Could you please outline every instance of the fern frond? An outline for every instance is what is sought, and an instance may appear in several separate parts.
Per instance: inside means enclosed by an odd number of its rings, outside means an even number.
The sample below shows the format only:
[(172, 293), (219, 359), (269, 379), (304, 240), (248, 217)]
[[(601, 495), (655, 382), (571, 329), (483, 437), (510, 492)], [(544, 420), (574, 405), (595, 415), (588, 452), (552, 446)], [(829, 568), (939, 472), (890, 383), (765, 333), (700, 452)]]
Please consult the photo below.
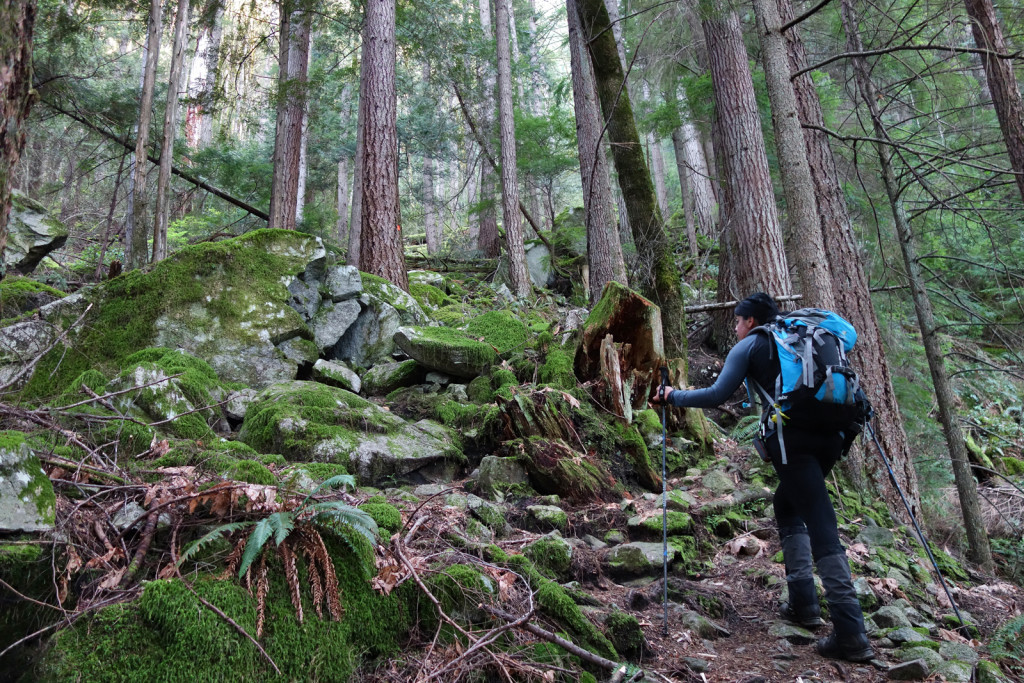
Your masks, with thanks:
[(295, 521), (293, 512), (278, 512), (267, 518), (272, 520), (272, 524), (274, 528), (274, 536), (276, 545), (281, 546), (284, 541), (293, 530)]
[(295, 555), (290, 542), (279, 544), (279, 551), (284, 569), (285, 577), (289, 590), (292, 603), (299, 623), (303, 623), (304, 619), (304, 615), (300, 590), (300, 584)]
[(312, 523), (326, 526), (343, 534), (336, 526), (343, 525), (352, 529), (364, 536), (372, 546), (376, 546), (378, 539), (378, 527), (373, 518), (363, 510), (337, 501), (330, 501), (315, 504), (309, 508), (315, 512)]
[(324, 595), (323, 582), (319, 568), (316, 559), (316, 547), (307, 534), (301, 532), (298, 536), (298, 545), (306, 559), (308, 577), (313, 605), (318, 617), (322, 619), (323, 615), (322, 607), (324, 602)]
[(256, 637), (257, 641), (261, 637), (265, 620), (266, 612), (266, 598), (269, 588), (265, 555), (261, 555), (257, 573), (256, 590), (257, 612), (257, 620)]
[(255, 522), (249, 521), (221, 525), (217, 527), (198, 539), (192, 542), (182, 551), (177, 562), (177, 566), (180, 567), (197, 552), (214, 541), (219, 539), (222, 535), (229, 534), (246, 527), (251, 526)]
[(340, 621), (343, 613), (343, 609), (340, 599), (340, 589), (332, 560), (328, 552), (322, 537), (313, 526), (307, 526), (306, 532), (313, 546), (314, 556), (324, 578), (324, 590), (329, 610), (334, 621)]
[(354, 476), (347, 474), (341, 474), (329, 478), (316, 487), (303, 501), (300, 507), (305, 507), (306, 502), (318, 494), (321, 490), (342, 487), (344, 486), (355, 487), (356, 483)]
[(995, 660), (1009, 659), (1020, 664), (1024, 664), (1024, 615), (1020, 615), (1008, 621), (1002, 625), (993, 633), (988, 644), (989, 651)]
[(271, 536), (276, 525), (273, 518), (281, 513), (274, 513), (256, 524), (249, 537), (241, 561), (238, 572), (240, 577), (246, 572), (255, 559), (259, 556), (267, 541)]
[(756, 433), (760, 422), (760, 416), (756, 415), (749, 415), (741, 418), (729, 433), (729, 437), (738, 442), (742, 443), (751, 440)]

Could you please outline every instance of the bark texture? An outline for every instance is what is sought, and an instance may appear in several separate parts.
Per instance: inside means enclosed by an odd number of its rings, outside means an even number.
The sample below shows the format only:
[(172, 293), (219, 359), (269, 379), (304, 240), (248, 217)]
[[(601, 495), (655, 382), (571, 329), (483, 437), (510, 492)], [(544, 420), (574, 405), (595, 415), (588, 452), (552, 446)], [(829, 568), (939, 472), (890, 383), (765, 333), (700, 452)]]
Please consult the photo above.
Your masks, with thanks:
[[(338, 243), (343, 245), (348, 243), (350, 198), (348, 179), (350, 157), (347, 150), (343, 150), (339, 157), (337, 167), (337, 214), (336, 231)], [(349, 104), (350, 96), (350, 88), (346, 85), (342, 90), (338, 103), (341, 116), (341, 129), (343, 133), (348, 130), (351, 116)]]
[(964, 0), (977, 47), (992, 52), (982, 52), (981, 57), (993, 103), (1008, 151), (1018, 190), (1024, 200), (1024, 105), (1013, 69), (1014, 60), (1001, 58), (992, 53), (1006, 53), (1006, 44), (991, 0)]
[[(870, 78), (866, 60), (862, 57), (853, 57), (853, 65), (858, 88), (870, 114), (883, 181), (890, 204), (928, 363), (932, 378), (940, 420), (948, 446), (969, 548), (968, 553), (971, 560), (990, 573), (994, 570), (989, 541), (982, 516), (976, 481), (973, 477), (964, 439), (955, 411), (955, 402), (936, 328), (933, 311), (916, 251), (915, 238), (899, 194), (899, 187), (892, 167), (890, 150), (886, 142), (888, 137), (876, 103), (878, 95)], [(863, 52), (856, 15), (851, 0), (842, 0), (842, 20), (847, 36), (848, 49), (852, 52)]]
[[(482, 164), (480, 170), (478, 223), (476, 247), (488, 258), (496, 258), (500, 251), (500, 246), (496, 210), (496, 198), (498, 194), (498, 185), (494, 170), (487, 164)], [(491, 133), (494, 129), (494, 114), (496, 110), (494, 96), (496, 82), (494, 73), (485, 64), (483, 79), (483, 115), (479, 120), (485, 140), (491, 138)], [(479, 18), (484, 40), (488, 43), (494, 39), (490, 0), (479, 0)]]
[(408, 291), (408, 279), (404, 257), (398, 191), (397, 107), (396, 86), (395, 0), (367, 0), (364, 34), (365, 51), (363, 91), (360, 96), (365, 102), (364, 148), (362, 174), (362, 208), (360, 269), (388, 280), (404, 290)]
[(188, 25), (190, 13), (190, 0), (179, 0), (174, 27), (174, 35), (163, 130), (155, 207), (155, 213), (152, 259), (154, 263), (163, 260), (167, 255), (167, 234), (170, 212), (170, 180), (174, 146), (178, 125), (179, 93), (181, 86), (185, 48), (188, 41)]
[(162, 0), (152, 0), (150, 11), (139, 113), (136, 144), (134, 157), (135, 161), (132, 188), (132, 209), (126, 256), (128, 269), (138, 268), (146, 264), (148, 260), (149, 218), (146, 188), (149, 167), (146, 162), (149, 131), (152, 116), (156, 71), (158, 61), (162, 18)]
[(753, 0), (761, 46), (768, 95), (770, 100), (776, 148), (786, 204), (789, 229), (786, 234), (788, 244), (787, 259), (793, 263), (803, 299), (801, 305), (830, 309), (835, 308), (829, 263), (825, 256), (818, 216), (818, 210), (794, 90), (790, 79), (791, 75), (785, 40), (780, 30), (782, 25), (775, 0)]
[[(836, 309), (854, 324), (858, 332), (858, 342), (851, 359), (863, 378), (863, 386), (875, 410), (880, 442), (894, 464), (897, 480), (915, 509), (920, 509), (920, 496), (901, 415), (897, 404), (889, 367), (860, 252), (841, 186), (835, 161), (827, 136), (823, 131), (824, 121), (819, 96), (808, 72), (792, 80), (802, 122), (813, 127), (803, 129), (809, 166), (815, 189), (821, 230), (832, 277)], [(849, 478), (860, 485), (866, 472), (872, 489), (884, 498), (895, 515), (907, 522), (899, 496), (889, 480), (887, 470), (880, 458), (863, 458), (863, 449), (854, 449), (844, 461), (843, 468)], [(802, 71), (807, 65), (804, 47), (794, 27), (785, 33), (791, 72)], [(780, 18), (784, 24), (796, 18), (790, 0), (778, 0)]]
[(665, 350), (669, 357), (684, 357), (686, 352), (685, 324), (679, 276), (668, 242), (663, 221), (655, 196), (650, 174), (645, 161), (630, 102), (625, 86), (623, 70), (606, 7), (601, 0), (579, 0), (577, 8), (594, 67), (596, 88), (598, 93), (622, 193), (642, 269), (635, 281), (645, 294), (662, 308), (662, 319), (665, 325)]
[(672, 135), (673, 147), (679, 180), (681, 193), (688, 249), (691, 259), (697, 259), (698, 253), (696, 222), (694, 212), (694, 204), (691, 192), (692, 179), (690, 170), (685, 157), (685, 144), (682, 127), (674, 129)]
[(6, 273), (6, 262), (3, 258), (7, 240), (13, 176), (26, 140), (26, 132), (24, 125), (34, 99), (32, 88), (32, 52), (35, 11), (35, 2), (0, 2), (0, 23), (4, 28), (0, 33), (0, 58), (4, 67), (0, 72), (0, 278)]
[(614, 218), (609, 183), (607, 162), (601, 144), (602, 123), (598, 109), (591, 63), (582, 40), (575, 0), (566, 0), (571, 70), (583, 195), (589, 269), (589, 286), (591, 303), (596, 305), (607, 282), (616, 281), (629, 286), (619, 237)]
[(278, 97), (270, 207), (269, 228), (294, 229), (297, 206), (303, 121), (306, 95), (306, 80), (310, 33), (310, 13), (293, 0), (283, 0), (280, 5), (280, 35)]
[(520, 217), (515, 133), (512, 91), (511, 66), (509, 0), (496, 0), (498, 75), (503, 218), (509, 257), (509, 271), (512, 291), (519, 297), (525, 297), (532, 293), (532, 286), (527, 269), (522, 224)]
[(720, 269), (720, 274), (727, 272), (732, 275), (719, 285), (719, 300), (740, 299), (755, 291), (764, 291), (775, 296), (789, 294), (791, 289), (782, 236), (779, 224), (754, 90), (737, 13), (720, 7), (702, 21), (708, 52), (715, 104), (715, 143), (724, 195), (722, 202), (723, 258), (729, 261), (728, 267)]
[(360, 263), (362, 247), (362, 207), (363, 185), (363, 163), (365, 152), (365, 145), (364, 134), (366, 118), (366, 75), (367, 41), (364, 39), (361, 49), (360, 66), (360, 81), (357, 111), (356, 152), (355, 156), (352, 183), (353, 183), (348, 248), (346, 260), (347, 265), (359, 267)]

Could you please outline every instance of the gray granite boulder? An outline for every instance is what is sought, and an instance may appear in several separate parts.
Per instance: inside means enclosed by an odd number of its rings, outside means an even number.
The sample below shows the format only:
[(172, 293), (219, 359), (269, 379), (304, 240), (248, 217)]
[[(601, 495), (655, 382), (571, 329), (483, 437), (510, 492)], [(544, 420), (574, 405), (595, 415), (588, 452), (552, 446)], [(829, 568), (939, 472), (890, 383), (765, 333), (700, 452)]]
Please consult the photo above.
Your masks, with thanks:
[(312, 373), (313, 380), (332, 386), (339, 387), (355, 393), (359, 393), (362, 385), (359, 375), (349, 368), (342, 361), (326, 361), (321, 359), (314, 362)]
[(526, 469), (514, 458), (501, 457), (488, 455), (481, 460), (477, 481), (480, 491), (484, 496), (493, 497), (515, 486), (528, 485), (529, 479)]
[(64, 245), (69, 234), (66, 226), (54, 218), (40, 204), (15, 191), (12, 195), (12, 204), (7, 227), (8, 232), (3, 257), (7, 269), (24, 274), (33, 271), (38, 263), (50, 253)]
[(458, 377), (472, 378), (487, 372), (497, 361), (497, 354), (492, 346), (469, 338), (457, 331), (448, 328), (428, 327), (401, 327), (394, 333), (394, 341), (405, 353), (425, 367)]
[(320, 308), (310, 323), (316, 345), (321, 355), (335, 346), (360, 315), (361, 307), (358, 301), (351, 300), (338, 303), (326, 302)]
[(331, 301), (336, 303), (356, 298), (362, 293), (363, 289), (361, 274), (356, 267), (339, 265), (328, 268), (324, 284), (327, 295)]
[[(663, 563), (663, 547), (662, 543), (632, 542), (613, 547), (606, 555), (606, 559), (610, 573), (615, 576), (628, 578), (633, 577), (661, 575)], [(668, 550), (668, 561), (670, 568), (679, 553), (670, 546)]]
[(39, 532), (53, 529), (55, 521), (55, 495), (51, 482), (43, 470), (38, 459), (31, 453), (20, 432), (8, 431), (0, 434), (0, 532)]

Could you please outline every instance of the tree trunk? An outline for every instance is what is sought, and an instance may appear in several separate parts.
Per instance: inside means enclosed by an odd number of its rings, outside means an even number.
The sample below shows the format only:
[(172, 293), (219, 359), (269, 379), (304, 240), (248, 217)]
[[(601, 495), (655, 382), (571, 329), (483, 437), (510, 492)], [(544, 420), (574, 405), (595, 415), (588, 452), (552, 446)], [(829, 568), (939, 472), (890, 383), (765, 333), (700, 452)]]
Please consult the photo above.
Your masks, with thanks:
[(662, 307), (662, 319), (665, 326), (665, 349), (669, 357), (686, 357), (685, 322), (679, 276), (667, 238), (636, 128), (629, 97), (624, 87), (624, 74), (614, 38), (610, 30), (609, 15), (602, 0), (581, 0), (577, 7), (584, 34), (587, 40), (595, 73), (595, 81), (613, 152), (613, 157), (639, 258), (645, 266), (637, 282), (646, 295)]
[(566, 0), (571, 69), (587, 238), (590, 300), (592, 305), (597, 303), (607, 282), (616, 281), (629, 286), (620, 242), (612, 210), (607, 163), (600, 140), (602, 123), (595, 99), (592, 69), (582, 38), (575, 0)]
[[(499, 255), (500, 247), (496, 210), (497, 181), (494, 171), (489, 164), (483, 163), (480, 170), (478, 226), (476, 247), (488, 258), (495, 258)], [(490, 139), (496, 107), (494, 98), (495, 76), (489, 65), (484, 64), (483, 89), (483, 98), (481, 125), (485, 140)], [(479, 17), (484, 40), (489, 44), (494, 38), (492, 25), (490, 0), (479, 0)]]
[[(424, 228), (427, 250), (427, 254), (436, 254), (440, 245), (440, 236), (438, 230), (435, 202), (434, 171), (435, 165), (430, 150), (425, 150), (423, 164), (423, 191), (422, 200), (424, 215)], [(429, 62), (425, 61), (423, 65), (422, 74), (425, 88), (429, 90), (430, 85), (431, 71)]]
[(997, 57), (992, 52), (1002, 54), (1007, 52), (1001, 28), (991, 0), (965, 0), (966, 10), (970, 19), (975, 42), (978, 48), (991, 51), (980, 53), (993, 103), (1008, 152), (1019, 193), (1024, 199), (1024, 105), (1013, 69), (1014, 60)]
[(170, 211), (170, 179), (174, 145), (177, 131), (179, 95), (182, 78), (184, 51), (188, 41), (188, 24), (190, 12), (190, 0), (179, 0), (174, 27), (174, 35), (162, 140), (155, 207), (152, 263), (158, 262), (167, 257), (167, 233)]
[[(337, 168), (337, 210), (336, 233), (339, 246), (348, 243), (349, 217), (349, 187), (348, 183), (349, 157), (347, 151), (343, 150), (339, 156)], [(342, 90), (338, 102), (341, 118), (340, 134), (347, 135), (350, 123), (350, 111), (349, 107), (350, 93), (350, 88), (346, 85)]]
[(363, 162), (365, 151), (366, 93), (368, 89), (366, 82), (367, 41), (364, 40), (361, 48), (360, 69), (360, 79), (357, 110), (356, 152), (354, 164), (351, 215), (349, 226), (349, 240), (346, 261), (347, 265), (356, 266), (360, 265), (362, 247), (362, 207), (363, 185)]
[(148, 165), (146, 161), (150, 123), (152, 118), (156, 70), (158, 60), (162, 19), (162, 0), (152, 0), (149, 18), (145, 63), (137, 129), (138, 131), (134, 158), (135, 162), (132, 186), (132, 207), (126, 256), (128, 269), (139, 268), (146, 264), (148, 260), (149, 217), (148, 213), (147, 190)]
[(698, 259), (698, 250), (696, 224), (694, 213), (694, 203), (690, 189), (692, 183), (691, 176), (685, 157), (685, 143), (683, 130), (681, 126), (672, 132), (673, 147), (679, 179), (688, 247), (691, 259)]
[[(870, 78), (866, 60), (862, 57), (854, 57), (852, 61), (860, 94), (870, 114), (883, 181), (890, 204), (917, 317), (934, 387), (939, 415), (949, 450), (968, 542), (970, 559), (990, 574), (994, 569), (989, 542), (982, 516), (977, 487), (966, 451), (965, 440), (955, 413), (954, 398), (938, 336), (932, 308), (916, 252), (915, 239), (899, 194), (899, 189), (892, 166), (887, 133), (882, 123), (876, 100), (878, 95)], [(858, 29), (858, 23), (851, 0), (842, 0), (842, 20), (847, 36), (848, 50), (855, 53), (864, 51)]]
[(524, 298), (532, 294), (532, 285), (527, 270), (522, 225), (520, 217), (514, 115), (512, 96), (511, 55), (509, 40), (510, 27), (509, 0), (496, 0), (497, 48), (502, 194), (503, 218), (508, 250), (511, 288), (516, 296)]
[(189, 147), (193, 149), (204, 149), (212, 142), (214, 100), (218, 81), (220, 49), (223, 37), (223, 23), (224, 5), (219, 3), (210, 24), (203, 28), (198, 39), (189, 80), (188, 94), (192, 104), (187, 107), (185, 130)]
[[(296, 194), (296, 213), (295, 218), (296, 224), (302, 223), (307, 196), (308, 162), (309, 121), (309, 101), (307, 97), (303, 102), (301, 117), (301, 127), (298, 180)], [(306, 73), (307, 77), (313, 61), (312, 36), (310, 36), (306, 57)]]
[(0, 25), (5, 27), (0, 33), (0, 64), (5, 65), (0, 71), (0, 278), (6, 274), (6, 260), (4, 256), (7, 241), (13, 177), (26, 140), (26, 130), (24, 126), (34, 99), (32, 59), (33, 33), (36, 10), (35, 3), (31, 2), (6, 2), (0, 5)]
[(395, 0), (367, 0), (364, 32), (365, 58), (364, 87), (361, 97), (365, 102), (364, 150), (362, 173), (362, 206), (360, 270), (385, 278), (402, 289), (408, 291), (408, 279), (404, 257), (398, 189), (398, 167), (395, 28), (396, 14)]
[(661, 149), (660, 142), (655, 133), (648, 133), (647, 138), (650, 155), (657, 203), (664, 220), (668, 220), (671, 215), (668, 199), (668, 193), (666, 181), (666, 173), (664, 157)]
[(280, 7), (280, 35), (278, 97), (270, 207), (269, 228), (295, 229), (301, 152), (302, 132), (306, 95), (305, 91), (310, 37), (310, 13), (295, 0), (282, 0)]
[[(828, 247), (826, 254), (829, 260), (837, 309), (854, 324), (858, 332), (858, 342), (852, 357), (863, 379), (862, 385), (874, 408), (879, 440), (892, 461), (898, 481), (914, 510), (920, 511), (920, 496), (902, 419), (893, 389), (890, 371), (862, 260), (827, 134), (823, 131), (824, 121), (819, 97), (810, 74), (806, 73), (794, 78), (793, 83), (802, 122), (819, 128), (804, 128), (804, 136), (811, 175), (814, 183), (823, 241)], [(878, 458), (864, 459), (861, 449), (854, 449), (841, 465), (849, 479), (865, 489), (863, 478), (866, 471), (873, 490), (883, 497), (896, 517), (908, 522), (897, 492), (890, 482), (883, 462)], [(807, 66), (803, 45), (795, 28), (786, 32), (791, 73), (801, 71)], [(781, 21), (786, 24), (795, 18), (791, 1), (777, 0)]]
[[(719, 272), (729, 271), (732, 290), (719, 287), (718, 298), (723, 301), (746, 296), (755, 291), (764, 291), (774, 296), (790, 294), (791, 289), (782, 236), (778, 220), (756, 99), (738, 17), (734, 11), (723, 10), (720, 2), (716, 7), (717, 14), (704, 19), (703, 24), (709, 59), (715, 103), (715, 147), (724, 184), (721, 211), (723, 238), (721, 254), (730, 264)], [(728, 247), (733, 238), (736, 249), (732, 252)]]
[(794, 90), (790, 79), (791, 75), (785, 40), (780, 30), (782, 25), (775, 0), (754, 0), (753, 5), (757, 21), (768, 93), (770, 99), (776, 147), (786, 203), (788, 224), (788, 259), (795, 265), (800, 291), (803, 296), (802, 305), (831, 309), (835, 306), (831, 275), (822, 240), (814, 191)]

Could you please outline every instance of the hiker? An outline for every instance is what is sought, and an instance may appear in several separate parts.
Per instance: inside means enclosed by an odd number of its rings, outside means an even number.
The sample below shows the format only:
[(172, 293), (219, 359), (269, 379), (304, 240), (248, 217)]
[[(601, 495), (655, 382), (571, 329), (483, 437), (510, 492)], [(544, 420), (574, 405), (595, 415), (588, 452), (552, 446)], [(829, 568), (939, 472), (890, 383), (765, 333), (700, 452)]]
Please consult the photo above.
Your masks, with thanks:
[[(764, 423), (768, 429), (755, 445), (763, 458), (772, 462), (780, 481), (773, 502), (786, 570), (789, 599), (781, 605), (780, 614), (785, 619), (808, 628), (815, 628), (823, 624), (812, 569), (812, 555), (821, 578), (834, 630), (829, 636), (819, 639), (815, 648), (823, 656), (857, 662), (868, 661), (875, 655), (866, 636), (862, 611), (852, 581), (848, 560), (838, 534), (836, 515), (826, 488), (825, 479), (841, 456), (844, 444), (844, 433), (835, 430), (822, 432), (784, 422), (784, 446), (780, 447), (778, 431), (769, 419)], [(750, 332), (778, 318), (779, 312), (774, 301), (766, 293), (758, 292), (741, 301), (735, 308), (737, 343), (729, 353), (721, 372), (712, 387), (695, 390), (676, 390), (669, 386), (659, 387), (652, 403), (682, 407), (711, 408), (723, 404), (746, 379), (755, 386), (765, 387), (773, 397), (780, 370), (778, 357), (772, 353), (775, 344), (770, 333)]]

